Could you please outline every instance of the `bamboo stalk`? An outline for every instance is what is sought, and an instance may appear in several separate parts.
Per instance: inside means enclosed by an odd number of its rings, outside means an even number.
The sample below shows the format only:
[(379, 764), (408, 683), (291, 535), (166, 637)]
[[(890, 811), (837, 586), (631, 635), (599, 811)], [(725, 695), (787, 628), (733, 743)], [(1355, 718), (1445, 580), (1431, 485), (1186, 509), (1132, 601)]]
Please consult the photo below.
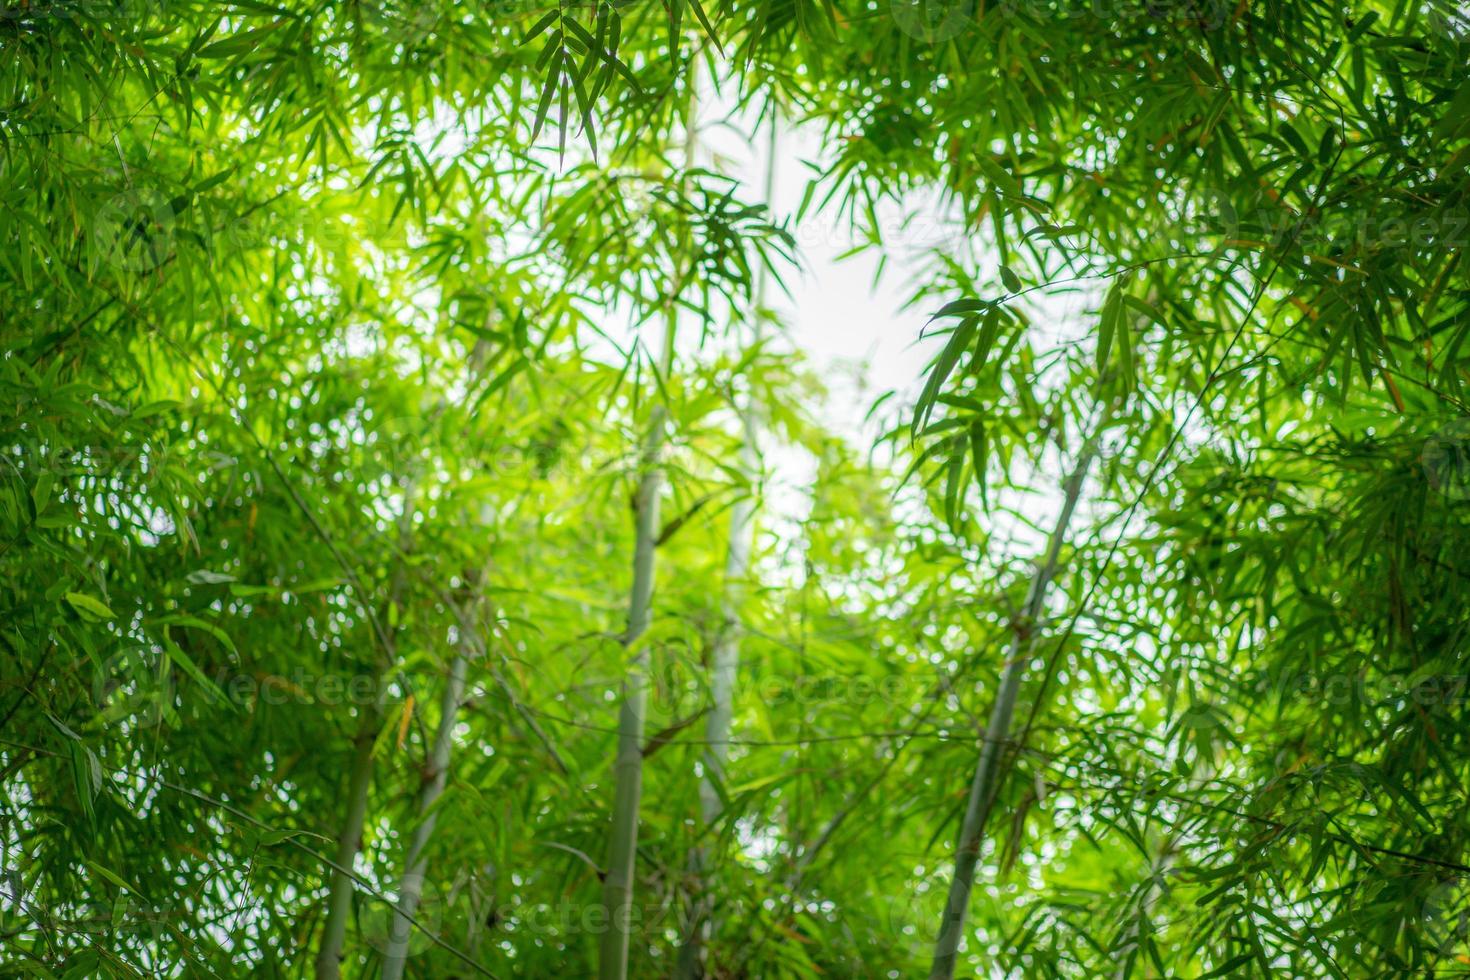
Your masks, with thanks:
[[(356, 853), (361, 848), (373, 768), (373, 749), (382, 723), (387, 689), (386, 675), (391, 666), (393, 650), (391, 646), (374, 678), (375, 690), (371, 705), (363, 709), (353, 741), (353, 758), (349, 773), (346, 810), (336, 843), (335, 856), (336, 867), (331, 878), (328, 899), (328, 911), (315, 962), (316, 980), (338, 980), (354, 890), (354, 879), (342, 870), (354, 867)], [(394, 602), (402, 590), (402, 574), (394, 586)], [(407, 518), (411, 505), (406, 503), (403, 527), (409, 526)], [(390, 643), (394, 641), (396, 630), (389, 633)]]
[[(399, 890), (399, 900), (394, 914), (382, 972), (382, 980), (401, 980), (406, 964), (413, 917), (417, 912), (428, 867), (424, 851), (435, 829), (437, 815), (432, 809), (446, 786), (457, 715), (463, 700), (468, 660), (476, 654), (475, 639), (461, 624), (458, 642), (441, 698), (439, 722), (428, 760), (427, 778), (420, 789), (417, 810), (420, 820), (413, 833), (405, 857), (405, 869)], [(476, 588), (479, 583), (471, 582), (469, 588)]]
[[(450, 599), (446, 603), (455, 613), (458, 624), (458, 640), (441, 700), (439, 722), (429, 755), (427, 777), (420, 789), (417, 811), (421, 818), (412, 835), (405, 857), (405, 871), (399, 890), (399, 900), (391, 920), (389, 944), (384, 957), (383, 980), (398, 980), (405, 969), (414, 916), (421, 900), (427, 862), (423, 854), (437, 822), (433, 807), (446, 786), (457, 713), (462, 703), (468, 660), (481, 651), (478, 645), (478, 616), (461, 614), (459, 604)], [(482, 338), (472, 348), (469, 360), (472, 377), (479, 377), (489, 351)], [(473, 594), (479, 592), (482, 576), (476, 571), (466, 576), (466, 590)], [(471, 603), (476, 609), (485, 602), (482, 594), (474, 594)], [(441, 416), (449, 404), (447, 399), (440, 401), (435, 416)]]
[(1022, 614), (1015, 624), (1000, 684), (980, 750), (980, 754), (970, 788), (955, 857), (955, 869), (935, 945), (929, 980), (952, 980), (974, 880), (979, 853), (994, 798), (991, 786), (1002, 746), (1008, 741), (1011, 723), (1027, 660), (1034, 644), (1034, 628), (1042, 612), (1046, 590), (1057, 569), (1061, 552), (1088, 471), (1096, 454), (1097, 435), (1103, 426), (1101, 422), (1084, 446), (1065, 486), (1063, 504), (1042, 562), (1031, 583)]
[(662, 472), (658, 461), (662, 451), (666, 412), (661, 405), (653, 410), (641, 457), (642, 472), (635, 500), (636, 511), (634, 573), (627, 624), (622, 640), (623, 647), (632, 653), (625, 670), (618, 725), (617, 750), (614, 767), (615, 793), (608, 865), (603, 900), (609, 917), (602, 937), (599, 976), (605, 980), (624, 980), (627, 975), (627, 960), (631, 928), (631, 910), (642, 775), (642, 747), (649, 665), (648, 650), (639, 643), (650, 621)]
[[(739, 607), (749, 569), (754, 533), (755, 500), (752, 494), (739, 500), (732, 506), (722, 606), (722, 629), (712, 651), (711, 709), (706, 722), (707, 745), (703, 757), (704, 772), (700, 784), (701, 815), (705, 824), (712, 824), (718, 817), (723, 807), (717, 787), (724, 782), (733, 712), (733, 697), (739, 661), (741, 621)], [(748, 408), (742, 423), (746, 438), (738, 454), (738, 464), (743, 475), (752, 482), (759, 470), (759, 456), (754, 444), (756, 434)]]
[[(749, 574), (757, 501), (753, 489), (760, 470), (757, 418), (760, 407), (752, 391), (738, 410), (743, 437), (738, 454), (738, 470), (751, 491), (732, 505), (722, 604), (722, 628), (712, 653), (711, 710), (706, 722), (707, 747), (703, 757), (704, 773), (700, 787), (701, 815), (706, 825), (715, 822), (723, 806), (716, 786), (723, 782), (728, 753), (733, 710), (733, 697), (740, 653), (741, 629), (740, 603)], [(767, 273), (763, 265), (758, 274), (753, 297), (753, 314), (750, 319), (751, 345), (758, 345), (762, 336), (760, 317), (766, 299)], [(773, 111), (763, 197), (769, 206), (774, 194), (777, 142), (777, 122)]]
[[(314, 966), (316, 980), (338, 980), (354, 890), (354, 880), (341, 869), (352, 867), (362, 843), (373, 765), (372, 753), (383, 719), (388, 677), (396, 659), (397, 628), (390, 628), (383, 636), (382, 658), (375, 672), (375, 689), (371, 707), (363, 710), (354, 740), (354, 754), (349, 776), (346, 813), (337, 839), (335, 855), (336, 865), (329, 888), (328, 911)], [(406, 554), (412, 542), (413, 518), (419, 484), (419, 474), (414, 473), (405, 486), (403, 511), (397, 523), (399, 552)], [(401, 600), (407, 578), (406, 569), (401, 558), (392, 583), (389, 606), (394, 606)], [(447, 405), (441, 402), (437, 412), (442, 413)]]
[[(740, 657), (741, 631), (740, 603), (749, 574), (757, 503), (753, 490), (760, 468), (757, 416), (759, 408), (752, 391), (737, 409), (742, 432), (737, 462), (738, 470), (752, 491), (732, 504), (721, 608), (721, 626), (712, 651), (710, 690), (711, 708), (706, 720), (706, 747), (702, 757), (703, 772), (698, 789), (703, 828), (713, 826), (723, 808), (719, 787), (724, 784), (733, 714), (733, 701)], [(713, 910), (704, 879), (709, 861), (704, 847), (695, 847), (689, 860), (699, 898), (695, 901), (675, 974), (681, 980), (689, 980), (700, 975), (703, 946), (713, 929)], [(757, 275), (749, 324), (751, 346), (759, 344), (762, 334), (761, 317), (767, 290), (767, 271), (762, 264)], [(776, 166), (778, 119), (773, 109), (762, 198), (768, 207), (773, 206)]]
[[(353, 756), (346, 795), (347, 807), (337, 839), (334, 858), (336, 865), (330, 881), (327, 915), (315, 962), (316, 980), (338, 980), (355, 884), (353, 878), (342, 870), (352, 868), (362, 841), (373, 769), (373, 751), (383, 720), (388, 671), (391, 667), (397, 631), (392, 629), (388, 635), (390, 646), (385, 652), (384, 663), (374, 675), (375, 689), (372, 704), (363, 709), (353, 741)], [(410, 521), (412, 492), (410, 492), (400, 526), (401, 540), (406, 540)], [(397, 601), (402, 591), (403, 577), (401, 568), (393, 589), (393, 602)]]
[[(604, 906), (608, 919), (600, 941), (599, 980), (627, 980), (630, 937), (633, 926), (631, 916), (642, 779), (642, 749), (650, 659), (648, 649), (640, 643), (649, 625), (655, 577), (660, 501), (663, 484), (662, 458), (668, 414), (666, 404), (657, 404), (651, 411), (639, 459), (640, 476), (634, 499), (635, 535), (632, 582), (626, 626), (620, 642), (628, 657), (623, 678), (614, 769), (614, 794), (608, 863), (604, 881)], [(666, 325), (660, 371), (667, 380), (673, 367), (678, 321), (678, 296), (685, 278), (677, 269), (665, 306)], [(695, 149), (695, 120), (697, 75), (691, 75), (690, 94), (685, 117), (684, 175), (692, 166)], [(676, 260), (688, 247), (682, 249), (676, 250)]]
[(361, 844), (372, 772), (372, 753), (381, 715), (376, 696), (372, 708), (364, 709), (354, 741), (354, 747), (347, 792), (347, 808), (336, 844), (328, 902), (328, 912), (315, 963), (316, 980), (336, 980), (340, 975), (340, 963), (353, 894), (353, 879), (346, 871), (354, 866), (357, 852)]

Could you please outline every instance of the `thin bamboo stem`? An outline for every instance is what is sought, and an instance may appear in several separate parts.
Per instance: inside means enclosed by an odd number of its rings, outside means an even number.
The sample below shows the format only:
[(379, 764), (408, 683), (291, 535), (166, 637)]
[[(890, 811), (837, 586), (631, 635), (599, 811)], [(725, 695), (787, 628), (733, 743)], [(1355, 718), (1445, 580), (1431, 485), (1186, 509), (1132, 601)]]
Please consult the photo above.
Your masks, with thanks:
[[(634, 926), (632, 908), (642, 777), (642, 749), (650, 659), (648, 648), (641, 642), (650, 622), (655, 578), (660, 502), (664, 479), (662, 458), (668, 415), (666, 404), (657, 404), (651, 411), (639, 460), (640, 476), (634, 500), (635, 524), (633, 579), (622, 646), (629, 654), (623, 679), (614, 770), (614, 797), (608, 861), (604, 882), (604, 907), (608, 918), (600, 941), (599, 980), (627, 980), (630, 937)], [(671, 376), (679, 318), (678, 297), (685, 278), (676, 268), (664, 311), (666, 326), (660, 370), (666, 380)], [(695, 125), (697, 74), (692, 75), (685, 119), (684, 174), (692, 167), (696, 144)], [(689, 249), (687, 240), (675, 254), (680, 258)]]
[[(742, 624), (740, 606), (749, 572), (754, 540), (754, 520), (757, 507), (755, 485), (760, 469), (757, 417), (759, 406), (752, 391), (737, 408), (742, 434), (736, 465), (749, 490), (732, 505), (721, 608), (721, 626), (712, 651), (710, 687), (712, 704), (706, 720), (706, 740), (699, 791), (701, 821), (706, 828), (715, 823), (723, 809), (720, 787), (724, 784), (733, 715), (733, 703), (740, 656)], [(689, 859), (698, 896), (693, 905), (675, 975), (680, 980), (691, 980), (702, 973), (701, 960), (707, 936), (713, 931), (713, 908), (705, 881), (708, 859), (704, 846), (695, 848)], [(763, 264), (757, 275), (748, 324), (751, 346), (759, 344), (763, 332), (761, 320), (767, 292), (767, 272)], [(776, 167), (778, 117), (773, 109), (762, 196), (768, 207), (773, 207)]]
[[(336, 843), (335, 854), (336, 868), (331, 877), (327, 904), (328, 910), (314, 966), (316, 980), (338, 980), (354, 891), (354, 880), (341, 869), (352, 867), (362, 843), (373, 770), (373, 749), (382, 723), (387, 687), (387, 674), (392, 666), (396, 644), (396, 630), (387, 634), (388, 646), (374, 676), (375, 691), (371, 704), (363, 708), (353, 742), (353, 756), (349, 774), (346, 809)], [(410, 533), (414, 491), (412, 484), (405, 498), (405, 509), (400, 521), (400, 542), (404, 551)], [(391, 602), (396, 603), (401, 595), (405, 580), (401, 567), (393, 585)]]
[(468, 661), (476, 653), (474, 637), (467, 634), (461, 625), (459, 639), (441, 698), (440, 717), (428, 760), (427, 777), (420, 790), (417, 808), (420, 820), (413, 833), (405, 857), (405, 870), (399, 890), (399, 899), (393, 919), (382, 972), (382, 980), (401, 980), (406, 964), (412, 927), (411, 921), (419, 906), (428, 865), (425, 849), (434, 831), (437, 817), (434, 806), (446, 787), (458, 712), (463, 700)]
[[(420, 788), (417, 810), (420, 819), (413, 832), (405, 856), (405, 872), (399, 888), (399, 899), (391, 919), (389, 944), (384, 957), (383, 980), (399, 980), (405, 969), (415, 914), (419, 906), (428, 865), (424, 852), (436, 826), (437, 816), (433, 808), (446, 786), (457, 714), (463, 701), (468, 661), (483, 652), (479, 638), (479, 616), (462, 612), (460, 603), (448, 598), (445, 603), (454, 612), (458, 630), (456, 648), (441, 697), (439, 721), (427, 761), (427, 777)], [(482, 573), (473, 571), (466, 576), (466, 590), (471, 593), (470, 603), (476, 610), (484, 604)], [(482, 339), (471, 350), (469, 362), (472, 377), (479, 377), (489, 350)], [(436, 419), (447, 410), (450, 401), (442, 399), (435, 413)]]
[(628, 946), (633, 925), (631, 913), (642, 775), (642, 747), (650, 656), (640, 641), (650, 622), (662, 473), (659, 466), (666, 413), (662, 405), (653, 410), (642, 453), (642, 474), (635, 499), (636, 511), (634, 573), (627, 624), (621, 644), (632, 653), (625, 670), (619, 715), (616, 757), (614, 767), (615, 790), (608, 866), (604, 884), (604, 903), (609, 917), (601, 941), (600, 976), (604, 980), (624, 980), (627, 975)]
[(352, 868), (361, 843), (373, 766), (372, 754), (381, 712), (376, 704), (364, 710), (354, 740), (353, 754), (348, 783), (347, 808), (336, 844), (328, 902), (328, 912), (315, 963), (316, 980), (336, 980), (340, 975), (340, 964), (353, 895), (353, 879), (345, 870)]
[[(354, 741), (354, 751), (348, 786), (347, 808), (336, 846), (337, 870), (332, 874), (328, 899), (328, 911), (314, 966), (316, 980), (338, 980), (354, 890), (354, 880), (339, 869), (351, 867), (361, 846), (373, 769), (373, 748), (382, 724), (388, 685), (387, 679), (396, 659), (397, 629), (391, 629), (382, 634), (382, 659), (376, 670), (374, 697), (370, 708), (364, 709)], [(398, 520), (398, 543), (400, 552), (407, 554), (412, 540), (414, 515), (420, 474), (414, 473), (405, 486), (403, 511)], [(390, 591), (389, 606), (394, 606), (401, 600), (407, 579), (406, 569), (401, 560)], [(471, 354), (471, 364), (477, 369), (483, 361), (485, 346), (478, 342)], [(433, 415), (436, 419), (448, 408), (448, 400), (441, 400)]]
[(1100, 423), (1084, 446), (1065, 485), (1063, 506), (1049, 540), (1047, 551), (1031, 583), (1022, 614), (1015, 623), (1000, 684), (986, 730), (969, 793), (955, 857), (955, 869), (935, 945), (929, 980), (952, 980), (955, 968), (984, 832), (994, 801), (992, 784), (1003, 744), (1009, 740), (1011, 723), (1026, 664), (1034, 643), (1036, 625), (1041, 615), (1048, 586), (1054, 576), (1086, 475), (1096, 454), (1097, 436), (1104, 423)]

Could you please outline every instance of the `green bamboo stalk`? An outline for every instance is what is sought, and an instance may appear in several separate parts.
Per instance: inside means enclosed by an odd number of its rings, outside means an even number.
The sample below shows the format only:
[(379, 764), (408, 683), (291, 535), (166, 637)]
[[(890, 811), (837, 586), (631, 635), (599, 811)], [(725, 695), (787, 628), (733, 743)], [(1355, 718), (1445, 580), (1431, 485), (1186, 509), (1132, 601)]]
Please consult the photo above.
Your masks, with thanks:
[[(648, 649), (640, 643), (650, 623), (663, 475), (662, 458), (668, 414), (666, 405), (660, 403), (652, 408), (639, 459), (640, 477), (634, 500), (635, 536), (632, 585), (622, 647), (629, 654), (623, 679), (614, 770), (615, 784), (608, 864), (604, 881), (604, 908), (608, 918), (600, 942), (599, 980), (626, 980), (627, 974), (642, 776), (642, 749), (650, 659)], [(679, 316), (677, 300), (686, 278), (677, 269), (665, 305), (666, 326), (660, 370), (666, 380), (672, 372)], [(697, 75), (692, 75), (685, 119), (684, 174), (692, 167), (696, 143), (695, 119)], [(675, 255), (688, 251), (686, 241)]]
[[(456, 718), (463, 699), (468, 660), (483, 652), (479, 645), (478, 616), (462, 614), (458, 603), (446, 597), (446, 604), (457, 613), (458, 640), (441, 699), (439, 721), (427, 761), (426, 779), (420, 788), (417, 810), (420, 819), (413, 832), (405, 856), (405, 870), (399, 889), (399, 900), (391, 919), (389, 943), (385, 953), (382, 980), (399, 980), (405, 970), (414, 917), (421, 900), (427, 865), (424, 851), (438, 821), (433, 807), (446, 786)], [(470, 353), (469, 364), (472, 379), (479, 377), (488, 354), (488, 346), (483, 339), (476, 342)], [(482, 575), (476, 570), (466, 575), (466, 591), (472, 594), (471, 607), (477, 610), (485, 601), (480, 591)], [(450, 405), (445, 398), (437, 407), (433, 418), (438, 419)]]
[(642, 742), (646, 710), (649, 657), (647, 649), (639, 643), (649, 624), (655, 569), (655, 549), (659, 526), (659, 498), (662, 487), (661, 457), (666, 416), (663, 406), (656, 406), (652, 412), (641, 456), (642, 473), (635, 498), (635, 537), (634, 576), (627, 623), (621, 645), (632, 654), (625, 669), (618, 726), (617, 754), (614, 767), (615, 789), (608, 868), (605, 876), (604, 903), (609, 917), (602, 937), (599, 976), (604, 980), (625, 980), (631, 925), (631, 914), (642, 773)]
[[(702, 825), (705, 830), (715, 823), (723, 808), (719, 787), (724, 784), (733, 714), (733, 701), (740, 655), (741, 631), (740, 604), (750, 567), (757, 501), (753, 490), (760, 468), (757, 416), (759, 408), (752, 391), (737, 409), (742, 432), (737, 462), (738, 470), (751, 491), (732, 504), (721, 610), (721, 627), (712, 651), (710, 690), (712, 704), (706, 720), (706, 747), (703, 753), (699, 796)], [(713, 909), (704, 880), (709, 859), (703, 846), (694, 848), (689, 861), (698, 895), (692, 910), (676, 970), (678, 980), (691, 980), (701, 974), (701, 958), (706, 938), (713, 930)], [(763, 265), (757, 274), (749, 323), (751, 346), (759, 344), (762, 333), (761, 318), (767, 292), (767, 271)], [(778, 119), (773, 109), (763, 194), (767, 206), (773, 206), (776, 166)]]
[[(738, 469), (750, 491), (732, 505), (722, 604), (722, 629), (713, 650), (711, 688), (712, 707), (706, 722), (707, 746), (703, 757), (704, 771), (700, 786), (701, 815), (706, 825), (714, 823), (723, 807), (717, 787), (723, 782), (728, 754), (736, 676), (739, 662), (741, 631), (740, 602), (749, 573), (757, 502), (754, 486), (760, 470), (759, 440), (757, 418), (760, 407), (752, 391), (738, 410), (743, 437), (738, 454)], [(757, 274), (750, 325), (751, 346), (758, 345), (762, 337), (761, 314), (766, 299), (767, 271), (763, 265)], [(777, 122), (773, 111), (763, 199), (769, 204), (773, 200), (777, 145)]]
[[(389, 673), (396, 659), (397, 628), (390, 628), (384, 637), (382, 655), (374, 673), (374, 693), (371, 706), (363, 709), (354, 739), (353, 759), (349, 775), (346, 810), (335, 848), (336, 867), (331, 878), (328, 899), (328, 911), (314, 966), (316, 980), (338, 980), (354, 890), (354, 880), (341, 869), (351, 869), (361, 846), (373, 771), (373, 751), (383, 720)], [(399, 552), (406, 554), (410, 548), (419, 479), (415, 472), (405, 486), (403, 513), (397, 522)], [(408, 575), (401, 560), (392, 584), (389, 606), (396, 605), (401, 599)]]
[[(706, 748), (702, 758), (704, 771), (700, 785), (701, 816), (706, 825), (714, 823), (723, 808), (717, 787), (723, 783), (728, 756), (735, 684), (739, 661), (742, 623), (739, 608), (749, 570), (753, 542), (756, 502), (753, 493), (732, 504), (722, 609), (722, 628), (712, 653), (711, 709), (706, 722)], [(753, 484), (760, 465), (754, 422), (747, 409), (742, 420), (745, 437), (738, 454), (738, 466), (743, 476)]]
[(970, 788), (955, 857), (955, 869), (935, 945), (929, 980), (952, 980), (974, 880), (983, 834), (994, 800), (991, 786), (1002, 747), (1009, 739), (1011, 722), (1025, 667), (1034, 643), (1034, 629), (1042, 612), (1046, 590), (1057, 569), (1061, 553), (1086, 475), (1096, 454), (1097, 433), (1103, 428), (1101, 423), (1087, 441), (1065, 485), (1063, 506), (1051, 535), (1045, 556), (1031, 583), (1022, 615), (1016, 620), (1000, 684), (980, 750), (980, 754)]
[[(387, 666), (376, 671), (374, 696), (371, 705), (363, 708), (353, 742), (353, 755), (346, 796), (347, 806), (335, 846), (335, 866), (329, 886), (328, 911), (315, 962), (316, 980), (338, 980), (346, 933), (354, 891), (354, 879), (343, 869), (352, 869), (362, 841), (373, 771), (373, 750), (383, 721)], [(385, 660), (391, 662), (391, 647)]]
[[(460, 625), (458, 642), (441, 698), (439, 721), (427, 762), (426, 778), (420, 790), (417, 807), (420, 820), (415, 828), (406, 852), (404, 873), (399, 889), (399, 897), (392, 923), (382, 973), (383, 980), (401, 980), (406, 965), (413, 918), (418, 909), (429, 863), (424, 851), (435, 829), (437, 815), (432, 809), (446, 786), (457, 715), (463, 700), (468, 661), (478, 653), (476, 638), (465, 626), (477, 626), (476, 617), (465, 617), (470, 623)], [(472, 589), (478, 589), (479, 582), (473, 581), (466, 584)]]
[(381, 717), (376, 695), (374, 705), (364, 708), (354, 740), (354, 746), (347, 791), (347, 808), (336, 844), (328, 901), (328, 912), (315, 963), (316, 980), (337, 980), (340, 976), (340, 963), (353, 894), (353, 879), (345, 872), (354, 866), (357, 852), (361, 844), (373, 767), (372, 752)]

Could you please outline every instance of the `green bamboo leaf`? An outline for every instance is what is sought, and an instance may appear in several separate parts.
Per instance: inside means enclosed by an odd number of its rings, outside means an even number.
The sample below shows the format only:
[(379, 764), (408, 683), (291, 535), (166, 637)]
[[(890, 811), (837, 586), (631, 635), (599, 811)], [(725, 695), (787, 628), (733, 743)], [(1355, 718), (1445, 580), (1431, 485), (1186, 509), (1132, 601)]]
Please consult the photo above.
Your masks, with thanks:
[(1121, 320), (1123, 288), (1123, 282), (1121, 278), (1115, 279), (1106, 296), (1101, 310), (1098, 337), (1096, 348), (1096, 365), (1099, 372), (1104, 372), (1111, 359), (1114, 338)]
[(116, 617), (112, 610), (102, 601), (91, 596), (75, 592), (67, 591), (64, 596), (67, 602), (83, 619), (93, 622), (101, 622), (115, 619)]
[(978, 329), (979, 317), (966, 316), (954, 330), (931, 370), (923, 390), (916, 404), (911, 430), (915, 435), (928, 420), (941, 388)]
[(522, 37), (520, 44), (525, 45), (543, 33), (562, 16), (561, 9), (557, 7), (549, 11), (532, 25)]
[(563, 54), (558, 49), (550, 58), (547, 73), (543, 83), (543, 87), (534, 120), (531, 138), (533, 142), (538, 138), (547, 117), (551, 103), (557, 92), (563, 58)]
[(721, 43), (708, 17), (705, 12), (700, 0), (688, 0), (689, 5), (705, 33), (715, 45), (717, 52), (721, 52)]
[(233, 704), (219, 687), (202, 671), (191, 657), (177, 644), (165, 637), (163, 645), (170, 660), (175, 663), (208, 694), (215, 703)]

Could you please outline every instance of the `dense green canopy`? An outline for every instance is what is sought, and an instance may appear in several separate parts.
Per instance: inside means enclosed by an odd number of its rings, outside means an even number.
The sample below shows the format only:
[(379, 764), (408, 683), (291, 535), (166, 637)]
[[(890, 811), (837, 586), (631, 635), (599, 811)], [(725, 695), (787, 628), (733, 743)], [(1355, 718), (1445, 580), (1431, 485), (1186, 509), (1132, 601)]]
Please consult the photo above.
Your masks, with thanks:
[[(1439, 977), (1470, 971), (1470, 269), (1470, 16), (1451, 0), (1335, 6), (1303, 0), (683, 0), (579, 3), (11, 0), (0, 8), (0, 723), (0, 974), (46, 976), (946, 977), (944, 935), (961, 939), (958, 974), (995, 977)], [(835, 216), (854, 250), (899, 254), (893, 214), (944, 229), (894, 330), (926, 341), (934, 355), (924, 379), (871, 405), (871, 446), (831, 427), (821, 382), (772, 297), (802, 264), (800, 226)], [(795, 130), (822, 135), (810, 169), (775, 152), (784, 179), (811, 181), (795, 214), (700, 151), (697, 119), (718, 117), (754, 143)], [(783, 458), (810, 468), (798, 505), (773, 490)]]

